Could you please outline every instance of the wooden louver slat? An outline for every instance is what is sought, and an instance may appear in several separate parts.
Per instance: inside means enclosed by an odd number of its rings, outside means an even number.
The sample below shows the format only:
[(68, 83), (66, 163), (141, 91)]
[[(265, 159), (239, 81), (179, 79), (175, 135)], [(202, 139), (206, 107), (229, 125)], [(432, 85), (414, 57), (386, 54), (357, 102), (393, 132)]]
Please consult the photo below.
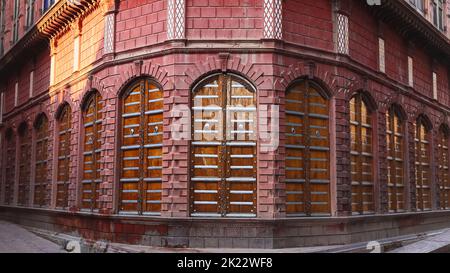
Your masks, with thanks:
[(214, 77), (194, 92), (192, 103), (193, 111), (191, 155), (191, 216), (203, 216), (252, 217), (256, 216), (256, 96), (255, 92), (250, 91), (246, 84), (234, 77), (226, 75), (220, 75)]
[(286, 192), (287, 200), (286, 204), (288, 216), (331, 216), (330, 199), (330, 184), (329, 161), (330, 155), (329, 144), (329, 113), (328, 101), (319, 91), (319, 87), (308, 81), (303, 81), (296, 84), (287, 91), (286, 102)]
[(123, 214), (156, 215), (160, 215), (162, 194), (162, 151), (163, 129), (163, 91), (150, 80), (144, 79), (132, 85), (130, 89), (125, 94), (122, 105), (122, 123), (121, 164), (120, 189), (120, 198), (119, 211)]
[(47, 195), (47, 174), (48, 138), (49, 134), (48, 129), (48, 120), (46, 116), (42, 115), (38, 121), (36, 128), (36, 142), (35, 159), (36, 157), (35, 168), (34, 205), (42, 207), (49, 205), (49, 199)]
[(83, 176), (81, 190), (81, 206), (83, 210), (88, 210), (95, 211), (99, 209), (99, 202), (98, 202), (100, 191), (101, 178), (100, 174), (101, 170), (100, 162), (101, 158), (101, 137), (103, 115), (102, 117), (103, 102), (99, 93), (96, 92), (91, 95), (86, 104), (83, 114), (84, 133), (83, 142), (84, 147), (83, 152)]
[(69, 105), (65, 105), (61, 111), (58, 121), (59, 122), (58, 151), (58, 160), (56, 196), (56, 207), (64, 209), (68, 207), (69, 184), (70, 182), (70, 159), (71, 131), (72, 133), (71, 124), (71, 109)]

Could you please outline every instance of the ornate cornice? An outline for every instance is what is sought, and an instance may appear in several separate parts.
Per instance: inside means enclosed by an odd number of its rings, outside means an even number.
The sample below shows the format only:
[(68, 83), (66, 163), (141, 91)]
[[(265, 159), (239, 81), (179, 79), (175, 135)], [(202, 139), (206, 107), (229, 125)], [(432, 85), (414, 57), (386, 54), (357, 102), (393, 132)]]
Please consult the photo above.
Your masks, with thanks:
[(14, 62), (27, 50), (34, 47), (38, 44), (47, 42), (68, 30), (76, 19), (82, 17), (99, 7), (100, 2), (109, 4), (110, 0), (79, 0), (75, 1), (69, 0), (60, 0), (51, 7), (36, 23), (0, 60), (0, 72), (6, 68), (11, 62)]
[(436, 57), (444, 58), (448, 60), (450, 59), (450, 40), (430, 22), (413, 7), (404, 0), (382, 0), (381, 5), (374, 5), (371, 8), (375, 16), (387, 23), (390, 27), (394, 28), (411, 42), (420, 47), (428, 49), (430, 53)]

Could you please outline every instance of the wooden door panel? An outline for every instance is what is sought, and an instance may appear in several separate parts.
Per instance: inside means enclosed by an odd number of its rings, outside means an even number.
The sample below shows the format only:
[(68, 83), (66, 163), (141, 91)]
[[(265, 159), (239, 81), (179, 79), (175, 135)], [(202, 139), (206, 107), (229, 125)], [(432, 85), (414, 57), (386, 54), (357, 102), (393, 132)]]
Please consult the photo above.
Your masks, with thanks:
[(287, 91), (286, 104), (286, 172), (287, 214), (290, 216), (309, 216), (314, 215), (321, 216), (330, 215), (330, 185), (329, 162), (329, 109), (328, 102), (318, 90), (318, 88), (312, 82), (304, 81), (297, 84)]
[(68, 207), (68, 191), (70, 164), (70, 150), (71, 126), (71, 109), (67, 104), (62, 110), (58, 122), (59, 122), (58, 151), (57, 183), (56, 206), (63, 209)]
[(372, 171), (373, 167), (372, 148), (372, 136), (371, 114), (365, 102), (361, 93), (360, 93), (351, 99), (350, 105), (351, 142), (351, 165), (352, 171), (351, 175), (352, 185), (352, 212), (355, 214), (370, 214), (374, 213), (374, 192)]
[(26, 125), (21, 134), (19, 139), (20, 143), (20, 151), (19, 170), (19, 174), (18, 197), (18, 205), (25, 206), (29, 204), (30, 182), (30, 169), (31, 147), (31, 132), (30, 134), (29, 129)]
[(121, 181), (120, 205), (119, 209), (121, 213), (126, 213), (152, 215), (159, 215), (161, 210), (162, 178), (162, 152), (163, 130), (163, 91), (148, 80), (144, 79), (133, 85), (131, 89), (123, 100), (122, 115), (122, 148)]
[(15, 136), (12, 132), (9, 134), (7, 134), (6, 141), (6, 167), (5, 165), (6, 170), (5, 179), (6, 179), (5, 184), (5, 204), (9, 205), (13, 203), (14, 197), (14, 192), (15, 170), (16, 148)]
[(221, 75), (211, 80), (201, 88), (195, 91), (192, 101), (194, 110), (193, 115), (192, 170), (191, 186), (192, 210), (192, 216), (254, 216), (256, 204), (256, 110), (255, 104), (256, 100), (254, 92), (250, 92), (243, 84), (227, 76)]
[(99, 94), (94, 92), (89, 99), (86, 108), (83, 113), (84, 133), (83, 167), (83, 176), (81, 192), (81, 202), (83, 210), (97, 211), (99, 208), (99, 204), (98, 199), (100, 194), (100, 190), (99, 186), (101, 182), (101, 178), (100, 174), (101, 170), (100, 162), (101, 156), (101, 143), (102, 121), (102, 113), (103, 103)]

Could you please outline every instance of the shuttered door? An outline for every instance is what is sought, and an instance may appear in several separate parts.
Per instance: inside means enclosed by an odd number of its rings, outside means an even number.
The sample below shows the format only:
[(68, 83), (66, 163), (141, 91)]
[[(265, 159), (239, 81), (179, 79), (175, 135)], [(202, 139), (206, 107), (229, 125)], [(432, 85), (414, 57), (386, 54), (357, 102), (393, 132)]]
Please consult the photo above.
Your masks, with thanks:
[(49, 205), (49, 199), (47, 196), (47, 171), (48, 149), (48, 120), (45, 116), (41, 116), (36, 125), (36, 152), (35, 156), (36, 160), (35, 167), (35, 180), (34, 201), (34, 205), (40, 207)]
[(25, 206), (29, 204), (30, 186), (30, 169), (31, 147), (31, 134), (28, 127), (24, 124), (19, 130), (20, 151), (19, 172), (18, 198), (18, 205)]
[(84, 134), (83, 166), (82, 193), (81, 199), (82, 209), (87, 210), (95, 211), (99, 209), (99, 205), (98, 200), (100, 192), (100, 188), (101, 178), (100, 174), (101, 170), (100, 162), (101, 156), (101, 141), (102, 119), (103, 121), (102, 113), (103, 103), (99, 94), (98, 93), (94, 93), (87, 102), (85, 110), (83, 112)]
[(305, 81), (296, 85), (287, 92), (286, 103), (286, 179), (287, 211), (288, 216), (330, 216), (330, 210), (329, 135), (329, 128), (328, 101), (319, 93), (318, 88), (311, 82)]
[(70, 151), (71, 125), (71, 109), (67, 104), (62, 110), (59, 118), (58, 155), (57, 183), (56, 207), (60, 208), (68, 208), (68, 193), (70, 173)]
[(240, 217), (256, 217), (256, 94), (249, 89), (244, 83), (237, 79), (226, 75), (221, 75), (215, 77), (206, 84), (194, 92), (192, 105), (193, 109), (193, 138), (191, 150), (192, 154), (191, 177), (191, 216), (217, 216)]
[(448, 145), (449, 141), (448, 134), (445, 130), (441, 128), (439, 132), (438, 145), (438, 176), (440, 188), (440, 207), (445, 210), (450, 208), (450, 190), (449, 167), (449, 149)]
[(405, 193), (404, 184), (404, 159), (403, 136), (404, 136), (402, 123), (398, 115), (393, 108), (386, 115), (386, 119), (387, 131), (386, 131), (388, 170), (387, 174), (388, 178), (389, 212), (400, 212), (404, 211), (404, 191)]
[(426, 128), (420, 120), (416, 125), (415, 152), (415, 164), (416, 168), (415, 172), (416, 184), (416, 197), (417, 209), (421, 211), (427, 210), (431, 210), (431, 204), (430, 171), (430, 164), (428, 133)]
[(363, 99), (362, 94), (358, 94), (350, 100), (350, 116), (351, 138), (351, 169), (352, 191), (352, 210), (353, 214), (369, 214), (374, 213), (374, 206), (372, 166), (373, 162), (372, 149), (372, 125), (371, 114), (366, 104)]
[(142, 80), (132, 86), (123, 99), (122, 112), (122, 157), (120, 187), (120, 213), (131, 214), (160, 215), (161, 208), (162, 182), (162, 154), (163, 120), (163, 91), (149, 80)]
[(6, 161), (5, 166), (6, 170), (5, 181), (5, 204), (9, 205), (13, 204), (14, 200), (14, 195), (15, 173), (16, 148), (16, 137), (12, 131), (7, 131), (6, 136)]

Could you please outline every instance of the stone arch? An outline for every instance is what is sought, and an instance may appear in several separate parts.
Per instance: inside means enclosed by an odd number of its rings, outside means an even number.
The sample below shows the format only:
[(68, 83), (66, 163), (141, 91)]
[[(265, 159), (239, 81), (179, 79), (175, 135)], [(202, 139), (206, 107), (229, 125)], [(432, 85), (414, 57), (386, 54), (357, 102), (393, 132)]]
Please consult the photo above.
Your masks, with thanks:
[(106, 88), (105, 88), (104, 84), (101, 79), (96, 76), (89, 76), (82, 92), (80, 105), (82, 106), (85, 101), (86, 97), (89, 97), (91, 93), (95, 90), (96, 91), (100, 94), (102, 98), (106, 98), (108, 89)]
[(47, 121), (49, 121), (48, 116), (45, 112), (41, 112), (37, 114), (34, 119), (33, 124), (33, 128), (37, 128), (42, 119), (47, 119)]
[[(149, 77), (153, 79), (160, 86), (162, 90), (169, 90), (173, 89), (173, 83), (169, 80), (168, 76), (168, 72), (164, 69), (158, 64), (155, 64), (150, 61), (138, 61), (133, 64), (128, 64), (124, 72), (120, 74), (120, 77), (115, 79), (114, 83), (110, 84), (119, 87), (116, 91), (116, 95), (120, 97), (129, 85), (136, 80), (142, 77)], [(106, 79), (105, 84), (109, 85)]]
[(323, 80), (313, 77), (315, 78), (310, 79), (306, 76), (302, 76), (294, 80), (288, 84), (286, 88), (286, 92), (291, 88), (300, 82), (308, 80), (316, 86), (318, 87), (318, 90), (324, 98), (329, 99), (331, 99), (334, 95), (332, 91)]
[(323, 68), (322, 66), (318, 66), (313, 62), (298, 62), (290, 65), (280, 73), (280, 79), (276, 79), (275, 86), (279, 87), (284, 90), (286, 90), (290, 87), (291, 83), (301, 78), (307, 78), (313, 81), (320, 83), (324, 89), (326, 89), (330, 93), (330, 97), (336, 96), (339, 90), (338, 86), (344, 86), (345, 84), (339, 81), (339, 78), (334, 77), (332, 73), (328, 70)]
[(143, 79), (150, 80), (162, 90), (164, 91), (164, 89), (160, 82), (152, 76), (151, 75), (143, 74), (143, 75), (131, 78), (124, 82), (120, 89), (118, 91), (117, 95), (118, 99), (122, 99), (130, 89), (131, 86), (137, 82)]
[(84, 93), (83, 97), (81, 98), (80, 105), (81, 110), (84, 111), (86, 109), (87, 105), (88, 102), (90, 98), (96, 94), (99, 94), (102, 100), (103, 100), (104, 96), (96, 89), (92, 89)]
[(417, 121), (415, 122), (422, 122), (424, 125), (427, 131), (429, 132), (433, 130), (433, 123), (430, 118), (429, 118), (427, 114), (423, 113), (420, 113), (415, 120)]
[(393, 110), (400, 118), (401, 122), (406, 122), (408, 120), (408, 116), (406, 112), (403, 107), (399, 104), (395, 102), (391, 104), (390, 105), (388, 109), (389, 110)]
[(378, 105), (376, 101), (372, 95), (367, 91), (363, 89), (361, 89), (352, 93), (348, 100), (349, 100), (358, 94), (361, 94), (364, 102), (369, 108), (369, 109), (372, 113), (377, 111), (378, 109)]
[(222, 73), (228, 73), (235, 74), (239, 76), (244, 78), (252, 84), (255, 90), (264, 82), (263, 75), (265, 74), (260, 70), (256, 69), (253, 64), (243, 64), (241, 58), (236, 57), (232, 57), (227, 53), (222, 53), (215, 57), (209, 57), (206, 61), (200, 62), (195, 64), (194, 68), (189, 68), (185, 73), (186, 77), (185, 82), (191, 90), (195, 86), (205, 78), (213, 74)]
[(73, 110), (73, 106), (69, 103), (66, 101), (62, 101), (64, 102), (60, 103), (55, 112), (55, 117), (54, 115), (55, 120), (59, 120), (60, 117), (62, 112), (65, 107), (69, 107), (72, 114)]

